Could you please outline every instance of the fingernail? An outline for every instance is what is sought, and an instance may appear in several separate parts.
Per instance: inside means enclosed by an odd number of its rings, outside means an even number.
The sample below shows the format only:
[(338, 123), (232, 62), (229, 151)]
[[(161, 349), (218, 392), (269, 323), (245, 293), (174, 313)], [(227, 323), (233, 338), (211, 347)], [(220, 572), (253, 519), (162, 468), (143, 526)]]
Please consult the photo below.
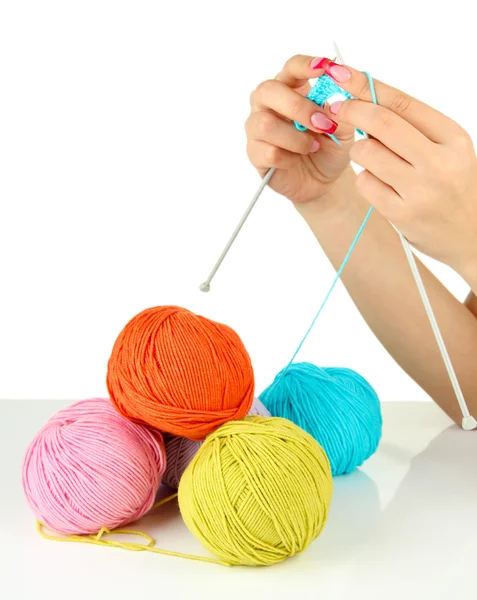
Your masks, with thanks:
[(347, 82), (351, 77), (351, 71), (347, 68), (334, 62), (330, 61), (325, 68), (325, 72), (336, 81), (342, 83)]
[(324, 132), (328, 133), (332, 133), (338, 128), (338, 124), (323, 113), (319, 112), (315, 112), (311, 117), (311, 122), (314, 127)]
[(311, 68), (314, 69), (318, 69), (325, 68), (326, 64), (331, 61), (328, 60), (330, 59), (319, 57), (317, 57), (312, 60), (311, 64)]
[(343, 103), (343, 101), (336, 101), (329, 106), (329, 110), (331, 114), (337, 115)]
[(310, 153), (314, 153), (315, 152), (320, 148), (320, 144), (318, 140), (316, 138), (313, 142), (310, 152)]

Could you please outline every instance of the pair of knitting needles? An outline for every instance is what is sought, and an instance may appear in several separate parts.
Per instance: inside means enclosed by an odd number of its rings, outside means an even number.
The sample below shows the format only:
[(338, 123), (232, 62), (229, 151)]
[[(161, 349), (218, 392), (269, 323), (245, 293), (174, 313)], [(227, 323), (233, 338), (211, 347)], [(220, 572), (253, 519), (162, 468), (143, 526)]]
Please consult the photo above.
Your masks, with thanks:
[[(446, 369), (462, 414), (462, 429), (467, 430), (477, 429), (477, 420), (471, 416), (464, 397), (454, 369), (436, 319), (410, 245), (406, 238), (397, 230), (398, 234), (421, 298)], [(270, 168), (262, 180), (258, 189), (217, 261), (205, 282), (200, 285), (200, 290), (204, 292), (210, 291), (210, 285), (217, 272), (261, 195), (274, 173), (276, 168)], [(336, 56), (333, 60), (341, 64), (345, 62), (335, 41), (334, 46)], [(364, 137), (370, 137), (365, 132)]]

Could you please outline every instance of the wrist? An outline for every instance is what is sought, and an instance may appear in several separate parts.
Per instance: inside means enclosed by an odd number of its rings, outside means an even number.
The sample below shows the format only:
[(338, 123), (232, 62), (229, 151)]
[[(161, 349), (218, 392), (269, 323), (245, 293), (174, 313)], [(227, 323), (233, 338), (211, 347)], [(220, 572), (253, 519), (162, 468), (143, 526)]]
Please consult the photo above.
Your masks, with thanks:
[(369, 208), (369, 204), (364, 199), (358, 192), (355, 186), (356, 174), (350, 165), (348, 166), (341, 175), (329, 188), (327, 192), (318, 198), (308, 202), (295, 204), (295, 207), (304, 219), (308, 221), (314, 217), (338, 219), (342, 218), (346, 218), (355, 213), (361, 213), (364, 208)]

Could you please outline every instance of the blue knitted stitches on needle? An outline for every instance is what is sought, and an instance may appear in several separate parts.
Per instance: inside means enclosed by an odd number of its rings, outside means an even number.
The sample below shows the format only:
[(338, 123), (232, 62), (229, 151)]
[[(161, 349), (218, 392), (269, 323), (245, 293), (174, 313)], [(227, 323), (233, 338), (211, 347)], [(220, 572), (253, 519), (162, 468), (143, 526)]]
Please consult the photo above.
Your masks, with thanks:
[[(325, 106), (326, 101), (333, 96), (338, 94), (342, 96), (347, 100), (354, 98), (350, 93), (340, 87), (332, 78), (325, 74), (319, 77), (308, 93), (306, 97), (314, 102), (321, 107)], [(301, 131), (305, 131), (307, 128), (295, 121), (296, 128)], [(329, 137), (339, 144), (340, 144), (339, 140), (333, 135), (329, 133)], [(363, 132), (358, 129), (356, 131), (363, 136)]]
[[(314, 102), (321, 107), (323, 107), (328, 99), (332, 96), (338, 94), (342, 95), (347, 99), (351, 99), (352, 95), (340, 87), (332, 78), (325, 74), (319, 77), (308, 93), (306, 97)], [(301, 131), (305, 131), (307, 128), (296, 122), (295, 123), (296, 128)]]

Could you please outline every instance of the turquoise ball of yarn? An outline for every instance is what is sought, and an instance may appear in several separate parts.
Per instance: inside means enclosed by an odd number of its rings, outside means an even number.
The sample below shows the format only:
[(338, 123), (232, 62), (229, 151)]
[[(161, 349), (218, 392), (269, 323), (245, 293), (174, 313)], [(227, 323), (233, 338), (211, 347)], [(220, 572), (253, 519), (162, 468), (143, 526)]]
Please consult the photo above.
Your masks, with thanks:
[(259, 397), (262, 402), (272, 415), (289, 419), (313, 436), (323, 448), (329, 458), (333, 475), (348, 473), (357, 468), (376, 451), (381, 437), (382, 429), (382, 418), (379, 399), (371, 385), (360, 375), (351, 369), (330, 367), (322, 368), (306, 362), (291, 365), (279, 373), (273, 382)]

